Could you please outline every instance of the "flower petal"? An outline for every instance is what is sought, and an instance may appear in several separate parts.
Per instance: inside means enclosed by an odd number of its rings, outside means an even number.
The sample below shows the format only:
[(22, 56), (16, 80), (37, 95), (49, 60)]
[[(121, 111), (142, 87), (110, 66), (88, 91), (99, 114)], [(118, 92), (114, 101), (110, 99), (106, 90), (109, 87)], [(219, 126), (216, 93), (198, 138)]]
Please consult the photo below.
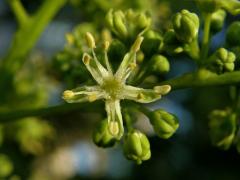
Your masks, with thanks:
[(145, 89), (131, 86), (127, 85), (124, 87), (123, 94), (123, 98), (126, 99), (133, 100), (137, 102), (144, 103), (150, 103), (155, 101), (161, 98), (162, 93), (160, 93), (157, 91), (153, 89)]
[(85, 53), (84, 53), (82, 58), (83, 62), (88, 70), (90, 72), (92, 76), (99, 85), (101, 85), (103, 82), (103, 78), (107, 77), (109, 74), (107, 70), (100, 64), (96, 58), (95, 52), (94, 55), (93, 59), (89, 54)]
[(105, 108), (107, 113), (107, 117), (109, 126), (109, 131), (112, 135), (118, 139), (122, 139), (121, 138), (124, 132), (122, 116), (121, 112), (120, 101), (118, 100), (106, 100), (105, 104)]
[(69, 103), (74, 103), (85, 102), (87, 101), (92, 102), (96, 100), (100, 99), (104, 97), (104, 93), (100, 88), (99, 86), (84, 86), (72, 90), (68, 90), (64, 91), (62, 98)]
[(115, 75), (115, 77), (125, 82), (125, 81), (133, 71), (135, 69), (136, 65), (136, 55), (137, 51), (139, 51), (141, 43), (142, 43), (143, 39), (142, 35), (141, 37), (140, 35), (136, 40), (132, 46), (131, 50), (124, 56), (123, 60), (120, 65)]

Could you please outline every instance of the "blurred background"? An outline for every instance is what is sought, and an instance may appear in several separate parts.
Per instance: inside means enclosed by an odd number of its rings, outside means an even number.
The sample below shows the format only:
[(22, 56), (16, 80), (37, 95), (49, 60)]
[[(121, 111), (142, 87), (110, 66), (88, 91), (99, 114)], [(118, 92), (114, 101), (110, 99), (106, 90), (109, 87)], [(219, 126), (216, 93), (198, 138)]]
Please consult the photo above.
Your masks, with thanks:
[[(95, 124), (104, 116), (104, 112), (94, 113), (85, 111), (80, 108), (67, 113), (46, 118), (31, 117), (22, 119), (11, 123), (0, 124), (0, 179), (23, 180), (27, 179), (40, 180), (110, 179), (155, 179), (172, 180), (177, 179), (236, 180), (240, 179), (239, 165), (240, 157), (234, 147), (226, 152), (212, 146), (208, 133), (208, 116), (210, 111), (227, 107), (231, 103), (228, 88), (224, 87), (217, 87), (213, 88), (204, 88), (177, 90), (164, 97), (162, 101), (147, 105), (152, 109), (162, 108), (177, 115), (180, 121), (180, 128), (174, 136), (166, 141), (156, 137), (150, 124), (144, 115), (139, 114), (139, 120), (136, 126), (148, 135), (151, 144), (152, 158), (139, 166), (125, 159), (122, 153), (121, 144), (109, 149), (101, 149), (94, 145), (91, 136)], [(124, 10), (130, 8), (137, 10), (149, 11), (153, 18), (154, 28), (163, 31), (168, 29), (172, 14), (184, 8), (194, 12), (199, 13), (195, 7), (193, 2), (189, 0), (136, 0), (129, 1), (124, 0), (71, 0), (57, 15), (49, 25), (32, 51), (17, 78), (16, 85), (17, 96), (0, 105), (1, 110), (12, 108), (22, 108), (50, 106), (64, 103), (61, 99), (61, 95), (69, 83), (67, 75), (55, 71), (54, 58), (56, 54), (64, 49), (65, 41), (65, 34), (72, 31), (74, 27), (81, 24), (87, 26), (95, 26), (100, 28), (104, 27), (103, 20), (106, 12), (111, 8)], [(0, 0), (0, 59), (5, 56), (9, 48), (12, 38), (18, 27), (15, 18), (6, 1)], [(165, 78), (171, 78), (196, 69), (194, 63), (184, 56), (178, 56), (174, 58), (170, 57), (171, 71)], [(30, 13), (35, 11), (43, 0), (22, 0), (23, 5)], [(224, 29), (213, 38), (213, 49), (224, 43)], [(226, 25), (233, 21), (234, 17), (228, 16)]]

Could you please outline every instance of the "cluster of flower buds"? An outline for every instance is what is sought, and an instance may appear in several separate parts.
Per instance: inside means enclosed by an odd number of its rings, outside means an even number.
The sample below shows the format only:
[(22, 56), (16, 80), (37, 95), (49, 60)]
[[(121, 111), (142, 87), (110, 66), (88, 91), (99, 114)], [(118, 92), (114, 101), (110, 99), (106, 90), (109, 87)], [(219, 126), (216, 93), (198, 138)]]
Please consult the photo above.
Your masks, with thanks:
[(237, 128), (237, 123), (236, 114), (232, 112), (229, 110), (214, 110), (210, 115), (210, 120), (209, 125), (210, 131), (210, 135), (213, 145), (225, 150), (229, 148), (232, 144), (236, 134)]
[(240, 2), (237, 0), (196, 0), (196, 2), (200, 10), (205, 13), (212, 13), (220, 9), (223, 9), (234, 15), (240, 14)]
[(235, 65), (234, 63), (236, 59), (235, 53), (231, 52), (224, 48), (219, 48), (209, 59), (210, 65), (210, 69), (220, 74), (225, 72), (229, 72), (234, 71)]
[(106, 21), (108, 26), (115, 35), (120, 39), (124, 41), (134, 40), (132, 38), (138, 36), (136, 35), (140, 35), (150, 27), (151, 23), (151, 19), (147, 14), (143, 13), (137, 13), (130, 9), (124, 12), (120, 10), (117, 11), (111, 10), (110, 9), (106, 16)]

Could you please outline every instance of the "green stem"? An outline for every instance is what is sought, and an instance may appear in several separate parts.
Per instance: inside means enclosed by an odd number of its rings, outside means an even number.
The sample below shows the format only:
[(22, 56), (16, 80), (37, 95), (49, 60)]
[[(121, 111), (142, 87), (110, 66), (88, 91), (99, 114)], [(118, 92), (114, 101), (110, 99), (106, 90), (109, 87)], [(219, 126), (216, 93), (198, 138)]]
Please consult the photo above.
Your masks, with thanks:
[(205, 19), (204, 26), (203, 39), (202, 41), (201, 58), (204, 62), (207, 59), (208, 55), (209, 48), (210, 38), (210, 34), (211, 22), (211, 18), (212, 14), (210, 13), (206, 14), (205, 15), (204, 21)]
[[(159, 85), (170, 84), (173, 90), (186, 88), (203, 87), (223, 85), (231, 85), (240, 83), (240, 71), (231, 72), (222, 74), (223, 75), (218, 75), (209, 71), (205, 70), (199, 70), (199, 71), (182, 75), (182, 76), (169, 80), (163, 82)], [(46, 117), (50, 116), (59, 115), (72, 111), (81, 109), (81, 111), (87, 112), (96, 112), (95, 105), (93, 108), (93, 104), (87, 103), (89, 104), (67, 104), (51, 107), (42, 108), (36, 109), (18, 110), (7, 112), (0, 112), (0, 123), (12, 122), (13, 121), (21, 118), (35, 116), (42, 116)], [(142, 112), (147, 115), (151, 111), (144, 106), (134, 103), (138, 109)]]
[(10, 0), (8, 1), (11, 8), (14, 13), (17, 20), (20, 26), (24, 26), (28, 20), (29, 18), (29, 17), (23, 6), (20, 1), (21, 0)]
[(189, 45), (189, 47), (187, 51), (188, 55), (194, 60), (198, 63), (198, 61), (200, 57), (199, 58), (200, 54), (200, 51), (198, 41), (198, 37), (196, 37)]
[(0, 123), (5, 123), (12, 122), (15, 120), (21, 119), (21, 118), (38, 116), (39, 117), (51, 117), (55, 115), (59, 116), (69, 112), (79, 110), (85, 112), (93, 111), (94, 108), (94, 112), (98, 112), (101, 110), (97, 107), (99, 107), (99, 103), (93, 103), (95, 104), (88, 103), (84, 103), (78, 104), (80, 103), (76, 103), (74, 104), (65, 104), (49, 107), (40, 108), (36, 109), (27, 109), (17, 110), (6, 112), (0, 112)]
[(215, 86), (224, 85), (228, 85), (239, 84), (240, 82), (240, 71), (237, 71), (225, 73), (221, 75), (218, 75), (207, 70), (202, 70), (200, 69), (199, 71), (192, 73), (188, 73), (176, 78), (165, 81), (160, 84), (162, 85), (166, 84), (171, 85), (171, 86), (173, 90), (186, 88), (203, 87)]

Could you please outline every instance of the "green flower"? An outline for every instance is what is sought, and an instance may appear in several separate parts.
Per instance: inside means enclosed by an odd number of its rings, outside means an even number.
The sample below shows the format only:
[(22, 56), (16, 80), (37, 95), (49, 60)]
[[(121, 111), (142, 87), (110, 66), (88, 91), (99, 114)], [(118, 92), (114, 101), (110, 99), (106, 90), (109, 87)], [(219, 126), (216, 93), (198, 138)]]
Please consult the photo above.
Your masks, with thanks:
[(176, 35), (179, 40), (180, 41), (184, 43), (189, 43), (193, 41), (198, 36), (199, 24), (199, 20), (198, 16), (194, 13), (189, 12), (189, 11), (185, 9), (178, 13), (177, 13), (174, 15), (172, 20), (173, 28), (176, 33)]
[(227, 149), (230, 147), (234, 139), (236, 130), (237, 129), (236, 124), (236, 114), (229, 112), (231, 111), (219, 110), (214, 110), (210, 115), (210, 123), (209, 121), (210, 134), (213, 145), (218, 146), (218, 147), (226, 150)]
[(161, 109), (159, 109), (150, 113), (148, 116), (152, 125), (154, 129), (154, 130), (159, 137), (164, 139), (168, 139), (169, 138), (175, 133), (179, 126), (179, 124), (178, 120), (176, 116)]
[(127, 159), (135, 161), (137, 164), (141, 164), (142, 162), (142, 161), (150, 159), (151, 155), (150, 146), (150, 144), (147, 138), (144, 134), (137, 130), (133, 130), (129, 132), (124, 139), (123, 150), (124, 148), (124, 153)]
[(103, 119), (105, 120), (100, 121), (97, 125), (93, 133), (93, 137), (92, 137), (95, 144), (100, 147), (111, 147), (115, 144), (116, 140), (109, 132), (108, 129), (108, 123), (107, 119)]
[(92, 102), (100, 99), (104, 99), (105, 103), (105, 108), (107, 113), (108, 125), (109, 133), (117, 139), (121, 138), (124, 132), (122, 115), (121, 110), (120, 101), (126, 99), (135, 101), (141, 103), (148, 103), (153, 102), (161, 98), (162, 95), (167, 93), (171, 90), (169, 85), (157, 86), (152, 89), (145, 89), (137, 87), (132, 86), (127, 84), (127, 80), (134, 70), (136, 66), (136, 54), (139, 50), (144, 37), (138, 36), (130, 50), (124, 57), (118, 69), (114, 73), (109, 62), (107, 52), (109, 46), (109, 42), (104, 42), (104, 59), (105, 65), (102, 65), (99, 61), (95, 53), (94, 48), (96, 47), (95, 42), (93, 37), (90, 33), (86, 33), (86, 38), (88, 45), (92, 52), (92, 56), (84, 52), (83, 58), (83, 62), (95, 81), (98, 83), (94, 86), (82, 86), (78, 88), (71, 90), (66, 90), (63, 94), (63, 99), (70, 103), (74, 103), (87, 101)]

